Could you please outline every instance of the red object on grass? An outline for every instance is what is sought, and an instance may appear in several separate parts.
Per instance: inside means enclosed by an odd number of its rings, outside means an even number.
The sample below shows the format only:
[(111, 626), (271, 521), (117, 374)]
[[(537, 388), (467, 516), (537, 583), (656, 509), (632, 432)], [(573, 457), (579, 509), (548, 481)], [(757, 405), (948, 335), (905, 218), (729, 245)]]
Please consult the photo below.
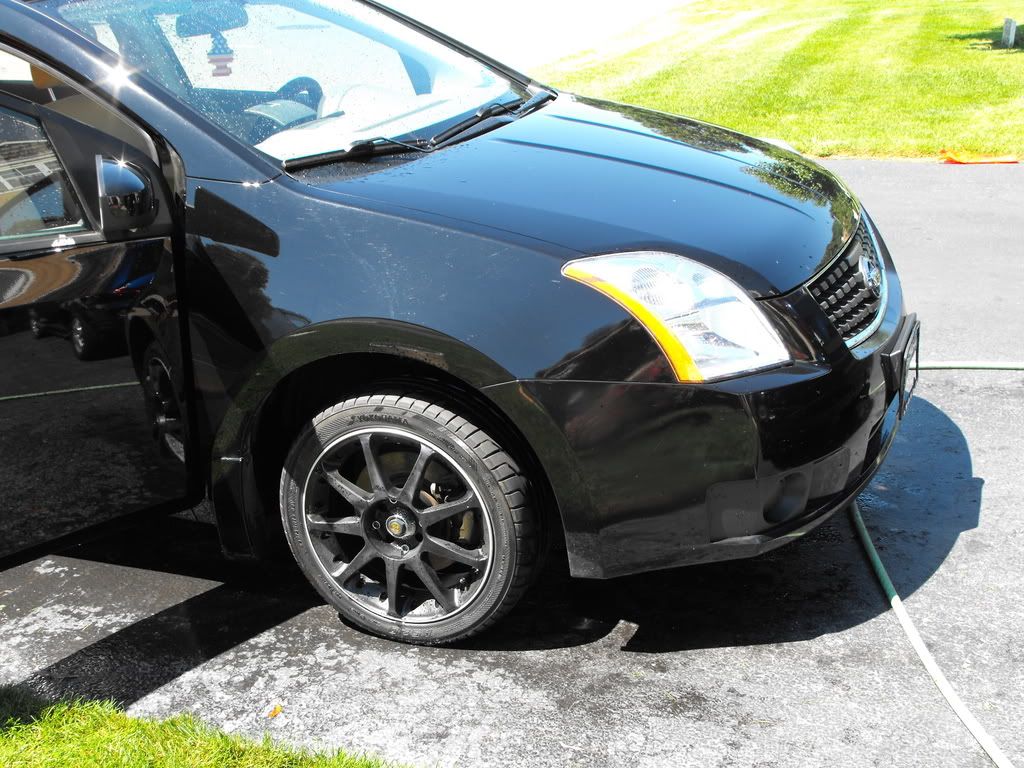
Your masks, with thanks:
[(1016, 164), (1020, 161), (1016, 156), (1008, 155), (999, 156), (993, 155), (988, 155), (962, 151), (942, 150), (941, 155), (943, 162), (947, 164)]

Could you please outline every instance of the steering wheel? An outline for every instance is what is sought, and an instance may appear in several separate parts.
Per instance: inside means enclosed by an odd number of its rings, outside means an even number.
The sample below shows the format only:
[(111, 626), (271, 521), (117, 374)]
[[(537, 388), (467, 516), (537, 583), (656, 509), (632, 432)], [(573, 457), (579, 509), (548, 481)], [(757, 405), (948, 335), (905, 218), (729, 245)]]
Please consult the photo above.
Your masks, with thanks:
[(297, 77), (288, 82), (279, 89), (275, 95), (277, 99), (291, 100), (305, 105), (317, 112), (323, 97), (323, 89), (317, 81), (310, 77)]

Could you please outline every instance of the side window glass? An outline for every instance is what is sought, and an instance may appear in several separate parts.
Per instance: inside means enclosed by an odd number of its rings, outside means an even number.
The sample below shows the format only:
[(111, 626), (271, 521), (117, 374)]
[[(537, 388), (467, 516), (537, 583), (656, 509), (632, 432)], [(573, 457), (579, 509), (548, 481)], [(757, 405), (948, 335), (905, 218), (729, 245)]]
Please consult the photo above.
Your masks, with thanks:
[(51, 100), (52, 96), (47, 89), (37, 87), (34, 82), (31, 68), (29, 63), (3, 50), (0, 50), (0, 91), (4, 92), (37, 104), (45, 103)]
[(69, 181), (39, 123), (35, 118), (0, 106), (0, 245), (17, 239), (51, 234), (55, 236), (85, 229), (83, 213), (74, 195)]
[(26, 62), (4, 51), (0, 50), (0, 83), (16, 84), (25, 83), (30, 83), (32, 79), (31, 74), (30, 65)]

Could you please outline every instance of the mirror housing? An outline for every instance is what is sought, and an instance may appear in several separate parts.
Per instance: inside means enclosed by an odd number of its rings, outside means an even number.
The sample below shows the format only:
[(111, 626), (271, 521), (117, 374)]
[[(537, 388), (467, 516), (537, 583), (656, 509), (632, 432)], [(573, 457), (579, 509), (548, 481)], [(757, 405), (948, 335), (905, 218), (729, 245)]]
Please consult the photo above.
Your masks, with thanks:
[(159, 212), (159, 201), (153, 187), (153, 182), (143, 170), (125, 161), (97, 155), (96, 162), (101, 227), (104, 232), (125, 232), (147, 228), (153, 224)]
[(170, 236), (174, 230), (174, 198), (163, 171), (146, 150), (78, 121), (40, 106), (39, 111), (46, 132), (83, 208), (89, 227), (107, 242), (114, 242), (142, 237), (153, 238)]

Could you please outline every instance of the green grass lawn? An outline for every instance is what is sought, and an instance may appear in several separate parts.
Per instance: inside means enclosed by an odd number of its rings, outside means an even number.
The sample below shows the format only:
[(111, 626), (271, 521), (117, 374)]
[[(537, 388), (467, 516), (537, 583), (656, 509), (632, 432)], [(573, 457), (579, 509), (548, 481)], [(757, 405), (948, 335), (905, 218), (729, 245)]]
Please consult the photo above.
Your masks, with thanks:
[(66, 768), (70, 767), (165, 768), (383, 768), (384, 762), (340, 753), (324, 755), (295, 751), (275, 745), (268, 738), (261, 742), (250, 741), (211, 729), (190, 716), (179, 716), (162, 722), (129, 717), (109, 703), (97, 702), (60, 703), (48, 706), (12, 687), (0, 687), (0, 766), (7, 768)]
[(1024, 156), (1024, 50), (998, 47), (1004, 17), (1011, 16), (1024, 24), (1024, 0), (680, 0), (679, 8), (598, 51), (585, 52), (536, 73), (544, 81), (577, 92), (691, 116), (762, 137), (780, 138), (813, 155), (936, 157), (943, 149)]

